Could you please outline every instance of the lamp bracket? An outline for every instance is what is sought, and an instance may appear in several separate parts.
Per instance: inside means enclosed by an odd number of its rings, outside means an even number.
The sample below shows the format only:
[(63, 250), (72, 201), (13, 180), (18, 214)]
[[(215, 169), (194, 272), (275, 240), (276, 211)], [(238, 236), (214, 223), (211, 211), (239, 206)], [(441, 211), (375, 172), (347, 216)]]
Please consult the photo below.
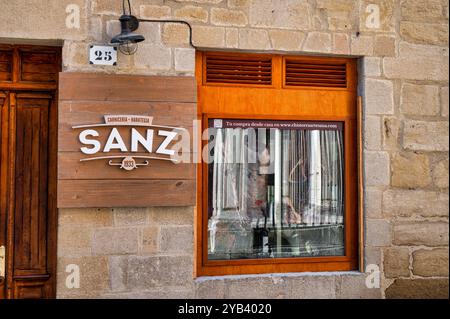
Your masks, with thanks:
[(197, 49), (197, 46), (193, 44), (192, 35), (192, 27), (188, 22), (181, 20), (167, 20), (149, 19), (136, 19), (140, 22), (145, 22), (164, 23), (177, 23), (187, 25), (189, 29), (189, 44), (195, 49)]

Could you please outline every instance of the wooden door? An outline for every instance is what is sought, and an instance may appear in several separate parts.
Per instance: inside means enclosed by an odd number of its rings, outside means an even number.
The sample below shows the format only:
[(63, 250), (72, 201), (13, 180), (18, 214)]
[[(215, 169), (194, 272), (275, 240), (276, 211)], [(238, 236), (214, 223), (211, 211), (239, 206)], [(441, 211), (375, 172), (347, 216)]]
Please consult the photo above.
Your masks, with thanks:
[(0, 298), (55, 298), (56, 252), (56, 230), (57, 220), (56, 197), (57, 89), (58, 73), (60, 69), (60, 52), (59, 48), (20, 46), (0, 46), (0, 138), (0, 247), (5, 246), (5, 272), (0, 281)]

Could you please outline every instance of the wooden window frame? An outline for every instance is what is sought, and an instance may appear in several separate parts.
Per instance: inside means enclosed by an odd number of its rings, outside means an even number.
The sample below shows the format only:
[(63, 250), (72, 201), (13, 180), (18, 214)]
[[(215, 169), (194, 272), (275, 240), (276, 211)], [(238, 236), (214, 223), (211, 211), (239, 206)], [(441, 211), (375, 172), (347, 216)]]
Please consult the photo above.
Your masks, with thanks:
[[(198, 118), (202, 123), (202, 131), (208, 127), (208, 120), (215, 118), (273, 120), (290, 120), (339, 121), (344, 123), (345, 175), (345, 217), (344, 221), (345, 243), (345, 256), (304, 257), (230, 260), (208, 260), (208, 234), (207, 230), (208, 218), (207, 210), (208, 196), (208, 164), (200, 160), (197, 167), (197, 203), (195, 221), (195, 276), (208, 276), (294, 272), (343, 271), (357, 270), (359, 265), (358, 252), (360, 245), (358, 241), (358, 202), (359, 182), (358, 178), (357, 107), (357, 59), (313, 57), (298, 57), (268, 54), (272, 59), (272, 86), (234, 85), (206, 84), (203, 80), (205, 69), (205, 56), (218, 54), (247, 55), (243, 53), (196, 52), (196, 76), (198, 87)], [(284, 81), (285, 57), (319, 62), (326, 61), (345, 62), (347, 67), (347, 88), (301, 87), (285, 87)], [(208, 141), (202, 141), (198, 147), (199, 157)]]

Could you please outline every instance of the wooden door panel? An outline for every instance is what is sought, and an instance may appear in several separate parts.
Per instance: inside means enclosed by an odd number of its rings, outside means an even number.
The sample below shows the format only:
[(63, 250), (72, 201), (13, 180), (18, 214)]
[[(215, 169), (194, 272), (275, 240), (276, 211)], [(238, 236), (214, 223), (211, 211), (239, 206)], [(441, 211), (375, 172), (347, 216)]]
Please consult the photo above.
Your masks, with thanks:
[(12, 63), (13, 55), (12, 51), (8, 50), (0, 50), (0, 81), (12, 81)]
[[(6, 227), (7, 223), (6, 206), (6, 198), (8, 195), (6, 191), (7, 189), (7, 166), (2, 164), (8, 161), (7, 153), (8, 155), (7, 140), (8, 136), (7, 132), (8, 128), (8, 106), (7, 92), (3, 91), (0, 91), (0, 246), (6, 247)], [(4, 299), (6, 296), (6, 278), (2, 277), (4, 278), (0, 278), (0, 299)], [(1, 60), (1, 54), (0, 56), (0, 62)]]
[(16, 181), (15, 196), (14, 240), (16, 252), (14, 258), (14, 275), (41, 274), (46, 274), (46, 265), (47, 229), (46, 225), (47, 215), (48, 183), (48, 165), (49, 138), (48, 131), (50, 100), (46, 98), (22, 98), (18, 95), (16, 110), (16, 142), (15, 177)]
[(6, 245), (6, 279), (0, 283), (0, 298), (55, 298), (56, 252), (56, 227), (57, 223), (56, 198), (56, 180), (57, 106), (56, 100), (58, 73), (60, 69), (61, 48), (28, 46), (4, 45), (0, 44), (0, 168), (0, 245)]

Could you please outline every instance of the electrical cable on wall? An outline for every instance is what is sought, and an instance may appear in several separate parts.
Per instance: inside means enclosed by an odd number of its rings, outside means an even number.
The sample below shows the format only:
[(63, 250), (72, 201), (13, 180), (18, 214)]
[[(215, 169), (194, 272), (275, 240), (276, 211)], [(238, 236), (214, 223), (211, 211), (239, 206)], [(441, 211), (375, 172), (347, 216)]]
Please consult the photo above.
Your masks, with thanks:
[(197, 47), (193, 44), (192, 37), (192, 26), (188, 22), (181, 20), (171, 20), (163, 19), (165, 20), (151, 19), (141, 19), (136, 17), (132, 15), (132, 12), (130, 0), (126, 0), (128, 4), (128, 15), (126, 9), (125, 0), (123, 0), (122, 5), (123, 13), (119, 20), (121, 24), (121, 33), (115, 36), (111, 40), (111, 44), (118, 45), (119, 49), (123, 54), (130, 55), (134, 54), (137, 50), (139, 42), (145, 41), (145, 37), (139, 34), (133, 32), (138, 29), (140, 22), (165, 23), (175, 23), (187, 25), (189, 29), (189, 42), (190, 46), (196, 49)]

